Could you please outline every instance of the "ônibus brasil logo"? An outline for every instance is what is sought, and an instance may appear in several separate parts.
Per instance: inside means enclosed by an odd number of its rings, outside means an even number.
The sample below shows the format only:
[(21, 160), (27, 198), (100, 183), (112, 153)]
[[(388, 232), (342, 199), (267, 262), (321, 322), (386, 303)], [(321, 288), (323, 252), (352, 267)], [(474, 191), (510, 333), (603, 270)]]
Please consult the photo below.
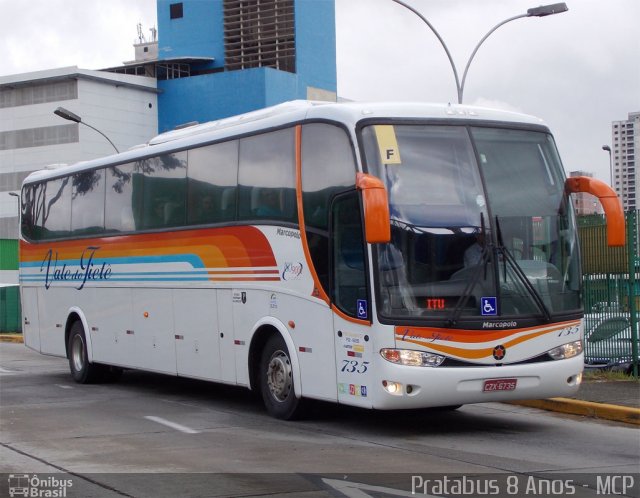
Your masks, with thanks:
[(72, 487), (73, 483), (71, 479), (64, 479), (57, 476), (48, 475), (47, 477), (40, 477), (36, 474), (32, 475), (28, 474), (9, 474), (8, 479), (8, 490), (10, 498), (18, 497), (51, 498), (63, 498), (67, 497), (67, 489)]

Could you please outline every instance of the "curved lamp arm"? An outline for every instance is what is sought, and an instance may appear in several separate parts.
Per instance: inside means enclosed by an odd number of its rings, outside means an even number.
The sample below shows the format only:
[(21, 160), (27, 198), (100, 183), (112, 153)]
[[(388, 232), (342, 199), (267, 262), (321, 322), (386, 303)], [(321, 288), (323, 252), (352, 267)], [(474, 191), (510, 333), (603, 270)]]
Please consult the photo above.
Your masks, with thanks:
[(501, 26), (511, 21), (526, 17), (543, 17), (560, 13), (565, 12), (569, 9), (565, 3), (560, 3), (542, 6), (528, 9), (526, 13), (512, 17), (501, 22), (495, 26), (482, 38), (473, 51), (467, 63), (463, 74), (462, 83), (460, 82), (456, 66), (450, 53), (444, 41), (440, 35), (430, 22), (419, 12), (415, 9), (401, 0), (391, 0), (394, 2), (408, 9), (420, 18), (432, 31), (437, 37), (445, 51), (448, 58), (454, 74), (458, 97), (458, 104), (462, 104), (466, 76), (471, 63), (480, 47), (489, 36)]
[(488, 37), (500, 27), (505, 24), (514, 20), (519, 19), (525, 17), (529, 17), (529, 14), (522, 14), (510, 18), (503, 21), (498, 24), (491, 29), (479, 42), (476, 46), (471, 55), (467, 63), (463, 73), (462, 82), (459, 88), (459, 103), (462, 103), (464, 88), (465, 83), (467, 74), (470, 66), (476, 54), (480, 47)]
[(414, 8), (404, 2), (400, 0), (391, 0), (400, 5), (401, 5), (411, 11), (419, 17), (433, 32), (440, 42), (445, 51), (448, 58), (453, 71), (457, 90), (458, 92), (458, 103), (462, 103), (462, 98), (461, 87), (459, 78), (456, 66), (450, 53), (443, 39), (431, 23), (419, 12)]

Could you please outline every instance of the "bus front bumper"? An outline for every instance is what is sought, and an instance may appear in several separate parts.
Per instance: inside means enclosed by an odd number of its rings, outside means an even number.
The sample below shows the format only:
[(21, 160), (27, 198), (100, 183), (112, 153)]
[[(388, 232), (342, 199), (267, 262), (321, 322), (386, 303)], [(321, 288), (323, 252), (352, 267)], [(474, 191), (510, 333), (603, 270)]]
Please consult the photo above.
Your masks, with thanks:
[(379, 362), (375, 384), (369, 388), (374, 409), (409, 409), (459, 405), (471, 403), (494, 402), (528, 399), (538, 399), (570, 396), (576, 393), (581, 383), (584, 357), (582, 354), (570, 359), (528, 364), (474, 367), (414, 367), (397, 365), (383, 360)]

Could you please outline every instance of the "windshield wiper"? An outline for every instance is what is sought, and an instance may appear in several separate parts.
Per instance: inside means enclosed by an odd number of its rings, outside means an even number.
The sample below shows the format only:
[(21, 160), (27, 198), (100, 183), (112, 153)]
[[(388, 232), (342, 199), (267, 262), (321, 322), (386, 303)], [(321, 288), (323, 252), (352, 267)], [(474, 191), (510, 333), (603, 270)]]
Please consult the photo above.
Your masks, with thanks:
[(471, 296), (472, 292), (477, 284), (483, 271), (485, 273), (484, 278), (486, 279), (487, 266), (489, 261), (489, 256), (490, 252), (486, 246), (482, 250), (479, 262), (473, 271), (472, 278), (470, 279), (458, 300), (454, 309), (448, 321), (450, 326), (454, 326), (457, 322), (463, 310)]
[(503, 240), (502, 233), (498, 217), (496, 214), (495, 220), (498, 245), (496, 249), (503, 256), (504, 266), (504, 277), (506, 282), (507, 275), (506, 266), (508, 262), (521, 283), (529, 293), (536, 305), (542, 313), (547, 322), (551, 322), (551, 314), (547, 306), (540, 295), (521, 268), (514, 257), (505, 245)]
[[(551, 314), (539, 293), (530, 282), (526, 275), (518, 264), (515, 258), (504, 244), (502, 233), (498, 217), (496, 215), (496, 236), (498, 244), (494, 245), (490, 237), (485, 236), (485, 244), (481, 253), (480, 260), (457, 303), (448, 320), (449, 326), (454, 326), (458, 321), (463, 310), (470, 298), (474, 289), (478, 282), (483, 270), (486, 278), (487, 267), (489, 262), (489, 255), (493, 253), (493, 261), (497, 265), (501, 255), (504, 268), (504, 274), (506, 280), (507, 270), (507, 264), (511, 267), (517, 278), (531, 296), (535, 304), (539, 309), (547, 322), (551, 321)], [(499, 276), (496, 265), (493, 270), (496, 270), (495, 281), (497, 296), (499, 302)], [(481, 227), (482, 233), (486, 233), (485, 230), (484, 218), (481, 214)]]
[(480, 229), (482, 234), (484, 234), (485, 241), (480, 256), (480, 260), (473, 271), (472, 278), (469, 280), (457, 302), (448, 320), (449, 326), (454, 326), (457, 322), (472, 293), (480, 278), (481, 270), (484, 270), (484, 278), (486, 279), (487, 266), (489, 261), (489, 253), (496, 251), (490, 238), (486, 236), (484, 217), (483, 213), (481, 213), (481, 225)]
[(405, 230), (410, 231), (414, 233), (422, 234), (429, 233), (425, 229), (414, 224), (395, 218), (391, 218), (390, 221), (391, 225), (393, 225)]
[(407, 221), (401, 220), (397, 218), (390, 218), (391, 225), (407, 231), (412, 232), (418, 234), (425, 234), (442, 233), (433, 231), (447, 231), (447, 233), (455, 234), (459, 232), (459, 227), (439, 226), (417, 225)]

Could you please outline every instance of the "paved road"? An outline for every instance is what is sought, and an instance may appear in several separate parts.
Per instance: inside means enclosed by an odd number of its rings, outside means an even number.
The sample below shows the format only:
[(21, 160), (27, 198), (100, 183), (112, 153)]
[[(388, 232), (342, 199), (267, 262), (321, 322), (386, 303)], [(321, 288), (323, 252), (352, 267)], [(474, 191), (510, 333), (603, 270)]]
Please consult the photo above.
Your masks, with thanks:
[[(369, 490), (320, 491), (317, 486), (331, 486), (354, 474), (378, 474), (378, 478), (360, 475), (360, 480), (386, 484), (383, 494), (403, 481), (405, 489), (412, 474), (460, 473), (465, 475), (505, 473), (525, 476), (555, 473), (562, 475), (604, 473), (627, 474), (640, 472), (640, 429), (627, 425), (553, 414), (517, 406), (494, 403), (465, 406), (455, 412), (373, 412), (317, 403), (305, 421), (284, 423), (267, 417), (258, 401), (247, 390), (195, 381), (130, 371), (117, 384), (79, 385), (71, 381), (66, 360), (39, 355), (18, 344), (0, 344), (0, 472), (16, 474), (67, 472), (73, 479), (73, 496), (183, 496), (188, 483), (196, 486), (190, 496), (337, 496), (368, 496)], [(317, 481), (331, 474), (338, 477), (338, 481)], [(0, 473), (0, 496), (5, 481)]]

